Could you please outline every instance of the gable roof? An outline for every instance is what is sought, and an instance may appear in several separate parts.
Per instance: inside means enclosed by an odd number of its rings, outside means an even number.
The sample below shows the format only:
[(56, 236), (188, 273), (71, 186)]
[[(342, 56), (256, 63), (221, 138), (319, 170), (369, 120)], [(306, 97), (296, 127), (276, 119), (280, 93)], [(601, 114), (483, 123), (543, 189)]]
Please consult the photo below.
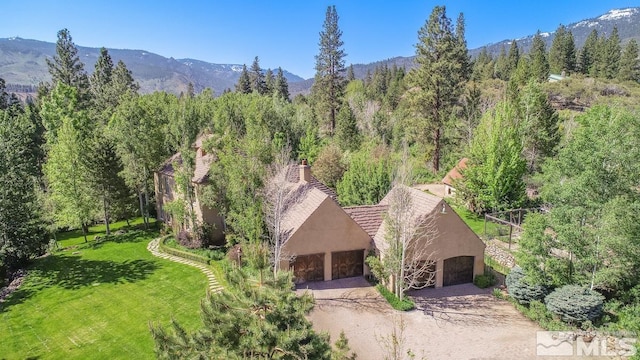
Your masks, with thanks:
[[(338, 197), (336, 192), (320, 181), (311, 174), (311, 180), (309, 183), (310, 185), (319, 190), (336, 202), (338, 202)], [(290, 165), (287, 171), (286, 178), (288, 182), (293, 183), (300, 183), (300, 165)]]
[[(215, 159), (215, 155), (206, 153), (202, 149), (203, 140), (204, 141), (212, 136), (209, 134), (203, 134), (198, 137), (192, 146), (196, 150), (194, 174), (192, 178), (192, 182), (198, 184), (202, 184), (207, 182), (209, 178), (208, 174), (211, 164)], [(180, 152), (178, 152), (165, 161), (157, 172), (161, 174), (173, 177), (176, 170), (175, 165), (179, 166), (182, 165), (182, 157)]]
[(462, 158), (455, 167), (451, 169), (445, 176), (442, 180), (442, 183), (448, 185), (453, 185), (454, 180), (462, 179), (463, 177), (460, 171), (467, 168), (467, 163), (469, 159), (467, 158)]
[(384, 215), (388, 209), (388, 205), (383, 205), (380, 204), (376, 205), (371, 205), (348, 207), (342, 209), (372, 238), (374, 238), (384, 219)]
[[(413, 211), (411, 215), (414, 221), (423, 221), (431, 214), (439, 209), (443, 199), (437, 196), (403, 185), (398, 185), (390, 190), (390, 192), (381, 200), (380, 205), (385, 205), (390, 206), (391, 198), (394, 191), (401, 189), (407, 192), (411, 198)], [(385, 223), (383, 220), (373, 238), (375, 244), (378, 249), (385, 249), (387, 246), (385, 241), (386, 227)]]
[(292, 185), (291, 197), (300, 199), (290, 206), (286, 211), (282, 220), (281, 227), (283, 238), (283, 242), (287, 241), (306, 221), (320, 206), (329, 196), (320, 190), (308, 183), (298, 183)]

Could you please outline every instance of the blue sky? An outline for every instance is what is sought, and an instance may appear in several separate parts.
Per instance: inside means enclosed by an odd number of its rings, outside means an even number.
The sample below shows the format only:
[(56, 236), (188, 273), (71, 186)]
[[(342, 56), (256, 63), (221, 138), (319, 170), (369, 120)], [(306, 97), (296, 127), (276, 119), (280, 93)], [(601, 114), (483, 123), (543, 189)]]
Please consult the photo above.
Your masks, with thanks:
[(83, 46), (134, 49), (142, 49), (168, 57), (197, 59), (215, 63), (251, 63), (255, 55), (259, 56), (262, 68), (281, 67), (306, 78), (314, 75), (314, 56), (317, 52), (318, 34), (322, 27), (327, 6), (336, 5), (340, 20), (348, 63), (366, 63), (392, 57), (413, 55), (418, 29), (424, 25), (434, 5), (446, 5), (449, 18), (455, 19), (460, 11), (466, 17), (466, 32), (469, 49), (509, 38), (517, 38), (540, 31), (554, 31), (560, 23), (567, 24), (600, 15), (613, 8), (640, 6), (640, 0), (632, 1), (613, 0), (497, 1), (461, 0), (444, 2), (399, 0), (400, 1), (312, 0), (252, 1), (248, 0), (228, 1), (105, 0), (73, 1), (32, 0), (27, 2), (13, 2), (2, 7), (3, 18), (0, 22), (0, 37), (18, 37), (55, 42), (58, 29), (68, 28), (76, 44)]

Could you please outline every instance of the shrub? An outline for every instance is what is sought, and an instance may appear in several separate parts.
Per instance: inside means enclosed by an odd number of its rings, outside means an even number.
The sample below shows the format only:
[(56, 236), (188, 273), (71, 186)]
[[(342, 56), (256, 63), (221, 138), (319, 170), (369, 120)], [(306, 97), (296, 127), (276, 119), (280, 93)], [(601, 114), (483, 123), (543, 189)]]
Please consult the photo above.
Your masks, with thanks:
[(517, 300), (521, 304), (528, 304), (532, 301), (537, 300), (542, 301), (548, 292), (548, 287), (541, 285), (533, 285), (526, 283), (525, 274), (522, 268), (515, 266), (507, 276), (505, 282), (510, 296)]
[(411, 300), (407, 298), (401, 300), (394, 294), (381, 284), (378, 284), (376, 287), (381, 294), (389, 303), (394, 309), (402, 311), (407, 311), (411, 310), (415, 308), (415, 304)]
[(476, 286), (482, 289), (495, 285), (496, 279), (494, 275), (490, 273), (484, 273), (486, 274), (478, 275), (476, 276), (473, 281)]
[(545, 298), (545, 302), (549, 311), (558, 315), (565, 321), (571, 323), (575, 322), (580, 323), (584, 322), (588, 320), (593, 322), (602, 316), (604, 303), (604, 296), (597, 292), (577, 285), (566, 285), (557, 289)]
[(182, 246), (191, 249), (201, 248), (203, 244), (200, 236), (194, 236), (188, 231), (183, 229), (178, 232), (177, 237), (178, 243)]
[(497, 299), (501, 299), (504, 300), (505, 298), (505, 296), (503, 292), (500, 288), (494, 288), (492, 291), (493, 296), (497, 298)]

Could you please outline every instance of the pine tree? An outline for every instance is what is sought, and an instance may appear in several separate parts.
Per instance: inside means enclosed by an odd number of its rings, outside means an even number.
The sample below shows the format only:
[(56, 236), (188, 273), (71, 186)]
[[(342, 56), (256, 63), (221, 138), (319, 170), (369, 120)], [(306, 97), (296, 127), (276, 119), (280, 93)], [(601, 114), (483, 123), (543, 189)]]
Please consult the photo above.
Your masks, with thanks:
[(37, 138), (37, 128), (29, 118), (28, 114), (21, 112), (14, 113), (4, 110), (0, 110), (0, 185), (0, 241), (0, 286), (7, 270), (12, 270), (23, 265), (30, 259), (43, 253), (48, 240), (48, 234), (44, 224), (42, 206), (38, 198), (38, 191), (40, 183), (39, 157), (37, 153), (38, 144), (34, 143), (33, 139)]
[(346, 78), (348, 82), (352, 81), (356, 79), (355, 76), (353, 65), (354, 64), (350, 64), (350, 65), (347, 70), (347, 76)]
[(593, 70), (597, 55), (598, 33), (596, 29), (593, 29), (587, 38), (579, 54), (577, 67), (580, 72), (585, 75), (593, 74)]
[(520, 59), (520, 52), (519, 47), (516, 40), (512, 40), (510, 46), (510, 48), (508, 54), (508, 70), (509, 78), (511, 78), (516, 70)]
[(138, 83), (136, 83), (132, 75), (131, 71), (127, 68), (125, 63), (121, 60), (119, 60), (113, 71), (112, 76), (112, 89), (115, 94), (118, 94), (119, 97), (129, 92), (137, 93), (140, 87)]
[(243, 68), (240, 76), (235, 86), (236, 91), (241, 93), (243, 94), (247, 94), (251, 93), (252, 90), (251, 85), (251, 80), (249, 75), (247, 69), (246, 65), (243, 65)]
[(113, 75), (114, 67), (113, 62), (106, 48), (102, 47), (100, 53), (95, 65), (94, 71), (90, 78), (90, 86), (94, 108), (98, 112), (108, 109), (113, 109), (114, 111), (117, 104), (117, 99), (119, 94), (114, 91), (113, 86)]
[(266, 87), (264, 74), (263, 74), (259, 64), (259, 59), (257, 55), (253, 61), (249, 75), (250, 82), (252, 91), (262, 95), (266, 94)]
[(274, 90), (278, 97), (288, 100), (289, 100), (289, 96), (290, 96), (288, 88), (288, 82), (285, 76), (281, 67), (279, 67), (278, 70), (274, 86), (275, 88)]
[(575, 42), (572, 33), (564, 25), (560, 25), (556, 31), (552, 45), (549, 51), (549, 63), (551, 72), (559, 74), (563, 72), (570, 74), (576, 70), (576, 55)]
[(265, 93), (268, 94), (273, 94), (273, 93), (275, 89), (275, 81), (274, 77), (273, 72), (270, 68), (266, 71), (265, 78)]
[(614, 28), (610, 36), (606, 41), (604, 45), (604, 49), (603, 53), (604, 57), (604, 66), (602, 75), (608, 79), (612, 79), (617, 77), (619, 70), (620, 66), (621, 52), (620, 40), (617, 27)]
[(495, 65), (495, 77), (504, 81), (509, 80), (509, 60), (507, 57), (506, 48), (502, 44), (500, 52), (496, 60)]
[(81, 108), (87, 108), (89, 100), (89, 82), (87, 74), (84, 69), (84, 65), (79, 58), (77, 49), (68, 30), (64, 28), (57, 33), (56, 54), (52, 60), (46, 59), (49, 71), (52, 77), (52, 81), (54, 86), (59, 82), (67, 86), (73, 87), (77, 89), (78, 97)]
[(315, 80), (312, 89), (312, 95), (315, 99), (319, 108), (320, 117), (326, 121), (329, 134), (333, 135), (336, 128), (336, 119), (339, 108), (342, 102), (342, 98), (345, 84), (344, 77), (344, 58), (346, 55), (343, 49), (342, 32), (339, 28), (338, 23), (339, 18), (335, 6), (328, 6), (326, 13), (325, 20), (323, 24), (323, 29), (320, 33), (319, 48), (319, 52), (315, 57), (316, 62), (315, 69), (316, 69)]
[(430, 146), (432, 151), (432, 167), (434, 171), (439, 171), (442, 148), (442, 140), (445, 124), (458, 100), (467, 80), (465, 72), (468, 56), (459, 36), (455, 34), (451, 24), (451, 20), (447, 17), (445, 7), (437, 6), (433, 10), (427, 22), (419, 31), (419, 41), (416, 47), (416, 66), (409, 74), (409, 85), (415, 88), (409, 92), (411, 107), (418, 117), (415, 132), (424, 146)]
[(620, 67), (618, 75), (618, 79), (622, 81), (631, 81), (640, 82), (640, 61), (638, 58), (639, 54), (638, 45), (635, 39), (631, 39), (625, 47), (621, 57), (620, 63)]
[(356, 118), (347, 101), (345, 102), (340, 109), (338, 114), (337, 123), (336, 136), (339, 144), (342, 149), (355, 151), (359, 148), (361, 140)]
[(539, 30), (533, 38), (532, 48), (529, 55), (530, 61), (531, 76), (535, 79), (540, 82), (544, 82), (548, 81), (549, 73), (550, 71), (546, 53), (546, 46)]

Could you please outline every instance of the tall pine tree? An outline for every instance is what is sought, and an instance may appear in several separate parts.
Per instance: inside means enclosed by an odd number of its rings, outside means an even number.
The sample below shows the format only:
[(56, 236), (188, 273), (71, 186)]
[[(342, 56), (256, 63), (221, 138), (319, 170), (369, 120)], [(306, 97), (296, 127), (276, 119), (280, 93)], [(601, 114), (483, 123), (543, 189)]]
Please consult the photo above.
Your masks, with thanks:
[(640, 60), (638, 59), (639, 53), (638, 45), (635, 39), (631, 39), (625, 47), (621, 57), (620, 63), (620, 67), (618, 75), (618, 79), (622, 81), (631, 81), (640, 82)]
[(252, 91), (257, 93), (261, 95), (265, 94), (267, 91), (264, 74), (263, 74), (259, 64), (259, 59), (256, 55), (252, 64), (249, 75), (250, 82)]
[(284, 99), (289, 100), (289, 96), (290, 96), (288, 88), (288, 82), (285, 76), (281, 67), (279, 67), (278, 70), (274, 86), (274, 91), (277, 96)]
[(344, 78), (344, 70), (345, 65), (344, 58), (346, 55), (343, 49), (342, 32), (338, 25), (339, 18), (335, 6), (329, 6), (327, 9), (323, 29), (320, 33), (319, 48), (319, 52), (315, 58), (316, 62), (315, 69), (316, 70), (315, 79), (312, 89), (312, 94), (317, 104), (321, 118), (327, 122), (329, 134), (333, 135), (335, 131), (337, 114), (342, 100), (345, 83)]
[(243, 94), (247, 94), (251, 93), (252, 89), (251, 88), (251, 81), (246, 65), (243, 65), (242, 71), (238, 80), (238, 81), (235, 86), (236, 91), (241, 93)]
[(531, 76), (535, 79), (540, 82), (544, 82), (548, 81), (549, 73), (550, 72), (548, 59), (547, 58), (546, 46), (542, 37), (542, 36), (539, 30), (534, 37), (531, 50), (529, 55), (530, 57), (530, 66)]
[(415, 131), (419, 140), (431, 149), (432, 166), (434, 171), (439, 171), (443, 140), (444, 127), (458, 101), (467, 79), (467, 68), (468, 56), (466, 47), (462, 41), (464, 37), (455, 33), (450, 20), (446, 15), (445, 7), (437, 6), (433, 10), (428, 20), (418, 33), (418, 43), (416, 47), (416, 66), (409, 74), (409, 84), (414, 88), (409, 92), (412, 109), (418, 118)]
[(74, 87), (77, 91), (79, 105), (84, 109), (88, 108), (90, 99), (89, 90), (89, 81), (87, 73), (84, 69), (84, 65), (79, 58), (77, 49), (68, 30), (64, 28), (57, 33), (56, 53), (52, 60), (46, 59), (49, 71), (52, 77), (53, 86), (59, 83), (61, 83), (67, 86)]

